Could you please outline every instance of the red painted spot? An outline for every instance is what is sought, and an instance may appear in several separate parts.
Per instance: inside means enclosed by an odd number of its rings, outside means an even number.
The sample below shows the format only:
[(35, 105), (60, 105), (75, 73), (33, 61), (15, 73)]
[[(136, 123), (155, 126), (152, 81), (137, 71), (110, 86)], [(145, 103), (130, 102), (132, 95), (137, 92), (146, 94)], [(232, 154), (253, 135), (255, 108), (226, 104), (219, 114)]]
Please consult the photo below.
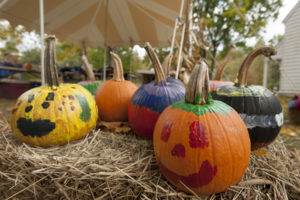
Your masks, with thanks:
[(171, 132), (172, 122), (167, 122), (164, 126), (162, 131), (161, 138), (159, 138), (165, 142), (168, 142), (169, 136), (170, 138)]
[(171, 153), (173, 156), (177, 156), (183, 158), (185, 157), (185, 147), (181, 144), (176, 144), (172, 150)]
[(17, 103), (17, 107), (18, 105), (19, 107), (22, 102), (22, 100), (21, 100)]
[(128, 109), (128, 119), (132, 128), (134, 132), (143, 137), (147, 139), (153, 139), (153, 134), (155, 125), (159, 115), (158, 113), (151, 111), (147, 108), (145, 107), (141, 107), (134, 105), (130, 103)]
[(200, 123), (201, 122), (195, 121), (190, 125), (190, 129), (189, 142), (191, 147), (193, 148), (197, 148), (199, 147), (203, 149), (206, 147), (208, 147), (209, 143), (206, 134), (206, 130), (205, 126)]
[(205, 160), (201, 165), (200, 169), (198, 173), (191, 174), (187, 176), (178, 175), (167, 168), (161, 163), (159, 159), (157, 159), (160, 166), (160, 168), (163, 173), (169, 180), (175, 184), (178, 184), (180, 180), (182, 182), (186, 185), (191, 188), (196, 188), (201, 187), (207, 185), (212, 181), (215, 176), (217, 172), (217, 166), (212, 167), (212, 166), (208, 160)]
[(63, 95), (63, 98), (66, 98), (66, 95)]
[(68, 96), (69, 100), (74, 100), (75, 99), (73, 95), (70, 95)]
[(13, 115), (17, 110), (19, 108), (13, 108), (15, 109), (11, 109), (13, 110), (11, 111)]
[(65, 102), (63, 100), (62, 105), (65, 105)]
[(70, 107), (73, 112), (75, 109), (75, 108), (76, 107), (72, 106)]
[(58, 107), (58, 110), (62, 111), (62, 107)]

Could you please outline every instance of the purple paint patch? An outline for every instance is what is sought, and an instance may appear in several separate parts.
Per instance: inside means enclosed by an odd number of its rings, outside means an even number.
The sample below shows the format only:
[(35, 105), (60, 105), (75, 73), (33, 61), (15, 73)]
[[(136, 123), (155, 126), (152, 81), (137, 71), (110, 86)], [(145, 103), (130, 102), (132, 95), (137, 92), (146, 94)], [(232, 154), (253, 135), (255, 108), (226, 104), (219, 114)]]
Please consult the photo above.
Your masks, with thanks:
[(191, 147), (193, 148), (197, 148), (199, 147), (203, 149), (206, 147), (208, 147), (209, 143), (206, 134), (206, 130), (205, 126), (200, 123), (201, 122), (195, 121), (190, 125), (190, 129), (189, 142)]
[(69, 96), (69, 100), (74, 100), (75, 99), (73, 95), (69, 95), (68, 98)]
[(62, 107), (59, 107), (58, 110), (62, 111)]
[(66, 98), (66, 95), (63, 95), (63, 98)]
[(75, 89), (77, 88), (73, 86), (71, 88)]
[(198, 173), (194, 173), (187, 176), (183, 176), (175, 173), (170, 170), (163, 165), (158, 158), (158, 162), (160, 166), (160, 168), (164, 175), (171, 181), (176, 184), (180, 184), (180, 181), (184, 183), (186, 185), (191, 188), (196, 188), (208, 185), (213, 179), (215, 176), (217, 172), (217, 166), (212, 167), (211, 163), (207, 160), (203, 161), (203, 162)]
[(62, 105), (65, 105), (65, 102), (63, 100)]
[(22, 102), (22, 100), (21, 100), (17, 103), (17, 107), (18, 105), (19, 107)]
[(181, 144), (176, 144), (172, 150), (171, 153), (173, 156), (178, 156), (176, 157), (184, 158), (185, 156), (185, 147)]
[(167, 122), (164, 126), (162, 131), (161, 138), (159, 138), (165, 142), (168, 142), (168, 140), (170, 136), (171, 132), (172, 122)]
[(75, 108), (76, 107), (72, 106), (70, 107), (73, 112), (75, 109)]

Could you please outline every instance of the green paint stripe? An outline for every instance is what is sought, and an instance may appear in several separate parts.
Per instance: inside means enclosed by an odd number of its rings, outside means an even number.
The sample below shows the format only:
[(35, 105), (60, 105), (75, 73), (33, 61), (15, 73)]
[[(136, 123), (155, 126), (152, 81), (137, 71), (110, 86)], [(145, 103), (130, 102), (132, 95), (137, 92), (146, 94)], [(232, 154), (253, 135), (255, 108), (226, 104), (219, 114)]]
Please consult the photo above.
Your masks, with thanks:
[(75, 96), (79, 103), (81, 107), (82, 111), (80, 115), (80, 119), (85, 122), (87, 122), (91, 117), (91, 110), (89, 106), (88, 102), (85, 97), (82, 96), (78, 94), (75, 95)]
[(224, 103), (220, 101), (210, 99), (208, 100), (209, 104), (197, 105), (187, 103), (185, 99), (180, 101), (179, 101), (172, 104), (172, 109), (177, 108), (188, 112), (192, 112), (198, 116), (204, 115), (204, 114), (208, 113), (227, 114), (233, 111), (233, 110), (231, 107)]

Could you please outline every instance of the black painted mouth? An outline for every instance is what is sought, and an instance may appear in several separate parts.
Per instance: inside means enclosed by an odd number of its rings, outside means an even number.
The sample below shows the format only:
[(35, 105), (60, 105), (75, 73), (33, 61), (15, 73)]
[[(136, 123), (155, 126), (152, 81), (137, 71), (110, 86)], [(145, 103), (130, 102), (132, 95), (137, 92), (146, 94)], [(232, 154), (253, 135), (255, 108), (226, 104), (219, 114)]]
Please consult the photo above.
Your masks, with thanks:
[(17, 126), (20, 130), (24, 136), (29, 136), (33, 137), (35, 136), (40, 137), (44, 136), (48, 134), (53, 130), (55, 129), (55, 123), (50, 121), (51, 120), (43, 120), (39, 119), (35, 121), (33, 121), (30, 119), (23, 118), (19, 118), (17, 122)]

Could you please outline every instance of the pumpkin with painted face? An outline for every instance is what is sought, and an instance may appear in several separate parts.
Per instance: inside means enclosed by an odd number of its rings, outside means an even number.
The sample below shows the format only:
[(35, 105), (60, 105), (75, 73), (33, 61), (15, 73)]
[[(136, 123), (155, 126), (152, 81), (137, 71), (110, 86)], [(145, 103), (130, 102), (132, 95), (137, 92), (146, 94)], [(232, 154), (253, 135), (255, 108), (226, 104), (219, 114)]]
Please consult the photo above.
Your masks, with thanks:
[(206, 195), (223, 191), (232, 185), (236, 184), (242, 177), (246, 170), (250, 159), (250, 141), (246, 127), (237, 112), (225, 103), (211, 99), (209, 91), (208, 72), (207, 66), (205, 62), (201, 60), (195, 67), (188, 83), (185, 99), (174, 103), (165, 109), (156, 123), (153, 140), (155, 154), (157, 161), (164, 176), (174, 185), (181, 190), (189, 193), (192, 191), (199, 195)]
[(247, 78), (248, 70), (254, 60), (257, 56), (262, 54), (267, 57), (274, 55), (276, 52), (273, 47), (262, 47), (250, 53), (243, 62), (239, 70), (237, 83), (231, 86), (224, 86), (213, 91), (212, 94), (213, 99), (222, 101), (233, 107), (240, 115), (244, 121), (248, 129), (251, 141), (251, 149), (254, 150), (266, 146), (275, 140), (283, 124), (283, 114), (281, 104), (275, 95), (269, 90), (263, 86), (253, 85), (247, 86)]
[(179, 84), (175, 82), (171, 82), (166, 80), (162, 67), (157, 56), (148, 42), (145, 48), (153, 64), (155, 71), (155, 81), (153, 81), (140, 87), (135, 93), (132, 98), (130, 102), (128, 112), (128, 116), (129, 122), (134, 132), (143, 137), (147, 139), (152, 139), (155, 125), (158, 118), (165, 108), (171, 104), (184, 98), (185, 88), (183, 84)]
[(82, 138), (94, 128), (97, 120), (98, 113), (95, 101), (92, 95), (84, 88), (76, 84), (59, 84), (56, 68), (55, 51), (55, 37), (49, 36), (46, 40), (47, 46), (45, 52), (46, 57), (45, 62), (45, 79), (46, 85), (32, 89), (26, 92), (19, 97), (16, 103), (12, 108), (10, 118), (10, 122), (13, 133), (22, 141), (30, 145), (45, 146), (63, 145), (74, 140)]

